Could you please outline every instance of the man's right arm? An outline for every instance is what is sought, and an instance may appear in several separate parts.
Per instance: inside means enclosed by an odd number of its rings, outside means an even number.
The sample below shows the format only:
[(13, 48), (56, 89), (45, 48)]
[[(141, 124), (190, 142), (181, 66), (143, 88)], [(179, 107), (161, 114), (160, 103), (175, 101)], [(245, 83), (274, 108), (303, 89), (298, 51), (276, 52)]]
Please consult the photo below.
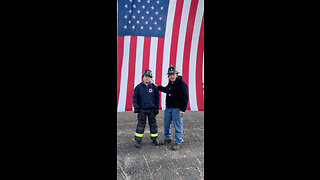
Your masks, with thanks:
[(140, 109), (140, 107), (138, 107), (138, 98), (139, 94), (138, 91), (139, 93), (138, 86), (136, 86), (134, 90), (132, 99), (134, 108), (134, 113), (139, 113)]
[(137, 87), (139, 86), (136, 86), (134, 90), (132, 98), (134, 108), (135, 107), (139, 106), (138, 105), (138, 96), (139, 96), (138, 92), (138, 88)]
[(159, 90), (160, 91), (166, 93), (166, 87), (164, 87), (159, 85), (157, 86)]

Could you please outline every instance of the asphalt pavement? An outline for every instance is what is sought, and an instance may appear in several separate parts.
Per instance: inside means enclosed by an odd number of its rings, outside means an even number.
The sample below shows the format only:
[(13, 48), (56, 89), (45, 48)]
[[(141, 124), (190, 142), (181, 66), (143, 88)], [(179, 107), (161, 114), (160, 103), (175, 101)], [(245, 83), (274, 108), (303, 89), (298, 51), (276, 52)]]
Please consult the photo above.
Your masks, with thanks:
[[(155, 146), (150, 139), (150, 130), (147, 122), (141, 148), (136, 148), (135, 143), (134, 136), (137, 123), (137, 115), (131, 111), (129, 112), (118, 112), (117, 117), (117, 179), (131, 180), (135, 179), (140, 180), (148, 179), (157, 180), (168, 179), (172, 180), (179, 179), (187, 180), (204, 179), (204, 111), (186, 111), (184, 115), (183, 124), (184, 129), (183, 136), (183, 141), (182, 148), (176, 151), (171, 149), (175, 141), (174, 136), (174, 129), (173, 124), (171, 129), (173, 138), (171, 144), (158, 146)], [(162, 141), (164, 138), (164, 129), (163, 127), (164, 111), (160, 111), (156, 118), (158, 126), (158, 142)]]

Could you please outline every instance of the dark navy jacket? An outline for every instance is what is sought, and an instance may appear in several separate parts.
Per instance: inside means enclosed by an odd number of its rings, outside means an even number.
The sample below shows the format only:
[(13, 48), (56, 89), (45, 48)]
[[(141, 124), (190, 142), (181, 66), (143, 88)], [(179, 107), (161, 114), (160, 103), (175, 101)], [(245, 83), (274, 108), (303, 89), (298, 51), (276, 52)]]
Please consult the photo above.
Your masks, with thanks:
[(133, 101), (133, 105), (134, 107), (139, 106), (141, 110), (142, 109), (147, 110), (147, 109), (151, 109), (155, 108), (155, 105), (158, 109), (160, 102), (159, 91), (157, 87), (155, 87), (153, 83), (151, 83), (147, 86), (142, 82), (136, 86), (134, 90), (132, 99)]

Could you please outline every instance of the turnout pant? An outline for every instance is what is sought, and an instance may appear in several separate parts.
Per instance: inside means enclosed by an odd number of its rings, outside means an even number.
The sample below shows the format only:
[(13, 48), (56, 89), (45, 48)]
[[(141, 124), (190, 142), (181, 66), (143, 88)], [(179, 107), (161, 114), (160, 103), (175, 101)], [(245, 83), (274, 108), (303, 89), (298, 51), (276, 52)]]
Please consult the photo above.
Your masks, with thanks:
[(135, 139), (137, 141), (142, 141), (142, 138), (144, 134), (144, 130), (146, 125), (146, 117), (148, 117), (148, 124), (149, 122), (151, 140), (156, 140), (158, 136), (157, 131), (158, 133), (158, 127), (156, 121), (154, 109), (149, 109), (151, 110), (140, 110), (137, 117), (138, 117), (138, 123), (136, 128)]

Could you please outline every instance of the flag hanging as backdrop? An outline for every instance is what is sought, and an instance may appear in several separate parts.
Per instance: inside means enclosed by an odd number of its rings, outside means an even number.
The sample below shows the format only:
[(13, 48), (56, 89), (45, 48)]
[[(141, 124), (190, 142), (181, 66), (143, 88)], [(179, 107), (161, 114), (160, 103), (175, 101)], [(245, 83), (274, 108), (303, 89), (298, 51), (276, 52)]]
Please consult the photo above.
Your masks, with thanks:
[[(132, 98), (134, 87), (142, 81), (142, 74), (145, 69), (149, 68), (153, 73), (153, 82), (159, 85), (166, 86), (168, 83), (167, 71), (170, 65), (175, 65), (189, 88), (189, 100), (187, 110), (198, 111), (204, 111), (204, 105), (203, 87), (204, 79), (203, 75), (204, 59), (204, 0), (118, 0), (117, 6), (117, 32), (117, 112), (133, 111), (132, 102)], [(160, 109), (165, 110), (165, 93), (160, 92)]]

